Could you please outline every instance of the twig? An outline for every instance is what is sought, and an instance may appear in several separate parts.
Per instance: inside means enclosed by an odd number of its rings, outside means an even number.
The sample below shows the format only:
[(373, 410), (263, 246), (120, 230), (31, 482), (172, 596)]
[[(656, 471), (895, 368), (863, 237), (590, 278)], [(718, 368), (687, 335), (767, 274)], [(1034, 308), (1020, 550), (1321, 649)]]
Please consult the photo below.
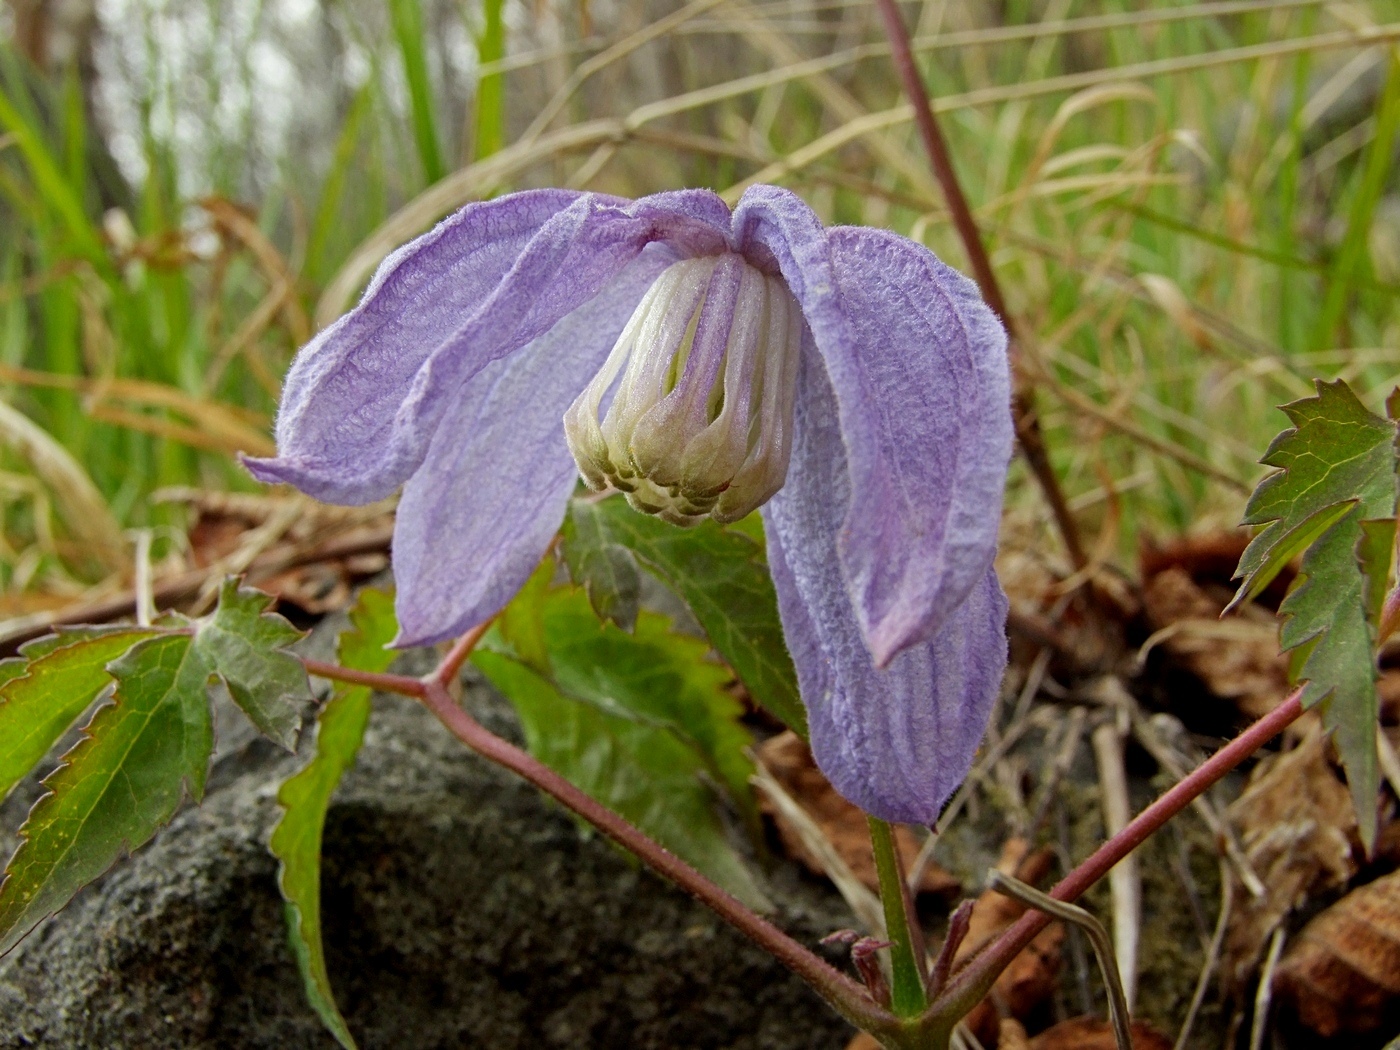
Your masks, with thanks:
[[(1301, 688), (1289, 696), (1280, 706), (1251, 725), (1143, 811), (1118, 834), (1105, 843), (1054, 888), (1050, 896), (1060, 901), (1073, 901), (1187, 805), (1302, 715)], [(999, 937), (997, 941), (958, 974), (947, 989), (931, 1006), (929, 1013), (972, 1008), (1010, 962), (1050, 921), (1042, 912), (1029, 912)]]
[(1262, 1050), (1272, 996), (1272, 980), (1285, 940), (1285, 928), (1280, 924), (1274, 931), (1265, 963), (1261, 972), (1255, 998), (1249, 1050)]
[(1188, 1011), (1172, 1050), (1185, 1050), (1186, 1044), (1218, 963), (1233, 904), (1233, 881), (1229, 867), (1222, 861), (1220, 870), (1221, 886), (1221, 897), (1220, 912), (1206, 954)]
[(956, 174), (912, 52), (908, 32), (894, 0), (877, 0), (891, 49), (892, 60), (914, 111), (915, 121), (935, 175), (941, 187), (954, 224), (984, 298), (1007, 330), (1016, 380), (1013, 396), (1013, 420), (1022, 451), (1049, 505), (1074, 568), (1083, 568), (1088, 562), (1079, 531), (1048, 456), (1034, 402), (1034, 393), (1016, 350), (1017, 334), (979, 231)]
[[(1129, 854), (1109, 871), (1116, 952), (1125, 1001), (1129, 1010), (1135, 1000), (1138, 948), (1141, 920), (1141, 878), (1136, 856)], [(1118, 835), (1128, 824), (1130, 809), (1126, 771), (1124, 767), (1124, 732), (1119, 720), (1126, 721), (1126, 710), (1119, 708), (1110, 712), (1110, 718), (1095, 728), (1091, 735), (1100, 780), (1105, 827), (1110, 837)]]
[(1133, 1050), (1130, 1028), (1130, 1014), (1129, 999), (1119, 977), (1122, 970), (1114, 957), (1114, 948), (1107, 932), (1101, 923), (1083, 908), (1060, 901), (994, 868), (989, 873), (989, 884), (991, 888), (1025, 905), (1076, 926), (1085, 933), (1093, 947), (1108, 993), (1110, 1016), (1119, 1050)]
[(782, 816), (792, 825), (807, 852), (811, 854), (840, 893), (858, 922), (875, 938), (886, 937), (884, 916), (879, 898), (860, 881), (810, 815), (782, 786), (761, 761), (755, 759), (755, 771), (749, 782), (769, 799)]
[(155, 603), (152, 590), (151, 555), (153, 531), (147, 527), (134, 530), (135, 564), (134, 578), (135, 616), (138, 625), (145, 626), (152, 624), (156, 614)]

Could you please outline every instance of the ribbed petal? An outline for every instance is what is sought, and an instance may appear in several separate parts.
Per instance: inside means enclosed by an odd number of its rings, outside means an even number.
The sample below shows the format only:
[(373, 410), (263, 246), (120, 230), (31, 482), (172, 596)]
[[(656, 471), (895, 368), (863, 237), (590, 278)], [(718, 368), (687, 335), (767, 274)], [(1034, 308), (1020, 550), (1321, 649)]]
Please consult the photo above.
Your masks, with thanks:
[(717, 197), (701, 190), (670, 193), (633, 202), (598, 195), (541, 189), (467, 207), (385, 260), (360, 305), (313, 341), (299, 354), (288, 380), (277, 430), (279, 457), (247, 463), (262, 481), (286, 481), (323, 500), (345, 503), (368, 502), (388, 494), (420, 467), (444, 413), (460, 405), (468, 383), (484, 368), (530, 344), (608, 285), (651, 241), (668, 242), (680, 254), (723, 250), (729, 222), (715, 225)]
[(758, 260), (770, 254), (801, 306), (834, 389), (853, 488), (837, 550), (865, 641), (881, 667), (914, 643), (934, 640), (962, 603), (985, 578), (994, 557), (1002, 494), (1013, 438), (1005, 334), (972, 283), (917, 244), (880, 230), (843, 227), (824, 230), (811, 210), (792, 193), (772, 187), (756, 187), (741, 200), (734, 219), (739, 250)]
[(786, 485), (764, 509), (769, 559), (786, 640), (793, 657), (807, 711), (814, 759), (836, 789), (863, 810), (889, 821), (930, 824), (966, 774), (983, 733), (1006, 666), (1007, 647), (1004, 629), (1007, 605), (993, 571), (986, 566), (966, 597), (928, 638), (908, 646), (880, 669), (871, 656), (840, 563), (839, 549), (854, 491), (834, 393), (820, 358), (808, 342), (801, 366), (791, 465)]
[(671, 256), (661, 248), (644, 253), (602, 293), (511, 357), (492, 363), (475, 376), (439, 424), (422, 465), (405, 486), (396, 521), (393, 554), (401, 645), (426, 644), (461, 634), (501, 609), (534, 570), (559, 528), (578, 473), (563, 436), (562, 414), (601, 365), (637, 303)]

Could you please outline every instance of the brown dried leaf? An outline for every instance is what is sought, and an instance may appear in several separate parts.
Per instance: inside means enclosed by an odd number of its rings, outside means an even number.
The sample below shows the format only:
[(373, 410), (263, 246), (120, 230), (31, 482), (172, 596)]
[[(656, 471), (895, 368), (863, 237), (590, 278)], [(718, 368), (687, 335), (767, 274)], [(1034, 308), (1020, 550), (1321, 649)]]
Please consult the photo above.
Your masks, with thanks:
[(1242, 715), (1252, 720), (1270, 712), (1288, 693), (1287, 659), (1279, 653), (1276, 618), (1255, 606), (1246, 606), (1237, 616), (1219, 619), (1229, 597), (1228, 592), (1212, 594), (1197, 584), (1183, 567), (1170, 567), (1147, 579), (1143, 594), (1144, 612), (1152, 630), (1171, 632), (1162, 636), (1158, 647), (1197, 677), (1217, 696), (1232, 701)]
[[(1078, 1017), (1061, 1022), (1030, 1040), (1028, 1050), (1116, 1050), (1116, 1039), (1111, 1025), (1105, 1020), (1088, 1017)], [(1173, 1042), (1143, 1022), (1133, 1021), (1130, 1027), (1133, 1050), (1171, 1050)]]
[[(836, 793), (816, 766), (805, 743), (794, 733), (787, 731), (764, 742), (756, 749), (761, 763), (814, 820), (856, 877), (872, 891), (878, 892), (878, 878), (872, 853), (866, 815)], [(805, 849), (798, 833), (765, 797), (760, 794), (760, 808), (775, 821), (785, 851), (815, 874), (825, 875), (822, 865)], [(957, 894), (962, 885), (955, 877), (935, 865), (928, 865), (921, 879), (918, 892), (950, 897)], [(908, 828), (895, 827), (895, 840), (906, 868), (912, 867), (921, 845)]]
[(880, 1044), (871, 1036), (864, 1032), (859, 1032), (847, 1045), (846, 1050), (881, 1050)]
[(1350, 841), (1357, 829), (1349, 794), (1326, 759), (1326, 737), (1315, 721), (1300, 744), (1291, 751), (1260, 763), (1244, 792), (1226, 812), (1252, 865), (1268, 891), (1261, 899), (1245, 895), (1232, 915), (1223, 954), (1222, 981), (1227, 991), (1236, 997), (1244, 990), (1275, 927), (1310, 895), (1343, 886), (1355, 871)]
[[(1052, 923), (1021, 952), (998, 978), (991, 993), (969, 1013), (964, 1022), (984, 1046), (995, 1046), (1000, 1015), (1023, 1020), (1054, 994), (1058, 979), (1064, 930), (1060, 923)], [(989, 888), (980, 895), (973, 910), (968, 933), (955, 956), (957, 961), (968, 960), (1024, 914), (1026, 906)], [(1032, 886), (1039, 883), (1049, 872), (1054, 855), (1048, 848), (1030, 852), (1026, 840), (1014, 837), (1005, 842), (997, 868)]]
[(1274, 976), (1274, 991), (1281, 1001), (1288, 1003), (1301, 1023), (1320, 1036), (1329, 1038), (1342, 1033), (1363, 1035), (1400, 1020), (1400, 872), (1396, 872), (1354, 890), (1312, 919), (1290, 945)]

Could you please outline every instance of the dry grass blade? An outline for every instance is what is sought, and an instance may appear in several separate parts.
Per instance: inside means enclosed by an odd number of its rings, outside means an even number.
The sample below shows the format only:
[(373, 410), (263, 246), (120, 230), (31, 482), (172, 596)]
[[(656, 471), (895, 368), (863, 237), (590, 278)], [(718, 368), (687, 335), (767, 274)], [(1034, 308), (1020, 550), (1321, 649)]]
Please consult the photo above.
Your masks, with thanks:
[[(1367, 30), (1345, 30), (1299, 39), (1232, 48), (1206, 54), (1149, 61), (1052, 77), (1040, 81), (978, 89), (938, 99), (933, 106), (938, 113), (1072, 91), (1114, 81), (1178, 75), (1226, 65), (1346, 47), (1362, 47), (1400, 40), (1400, 24), (1388, 24)], [(821, 137), (725, 190), (721, 195), (733, 204), (750, 185), (777, 182), (807, 167), (828, 154), (867, 135), (914, 120), (913, 106), (906, 104), (863, 116)]]
[(102, 495), (83, 468), (62, 445), (26, 416), (4, 401), (0, 401), (0, 439), (18, 455), (53, 494), (55, 503), (68, 532), (83, 545), (85, 553), (109, 572), (126, 572), (130, 567), (122, 531)]

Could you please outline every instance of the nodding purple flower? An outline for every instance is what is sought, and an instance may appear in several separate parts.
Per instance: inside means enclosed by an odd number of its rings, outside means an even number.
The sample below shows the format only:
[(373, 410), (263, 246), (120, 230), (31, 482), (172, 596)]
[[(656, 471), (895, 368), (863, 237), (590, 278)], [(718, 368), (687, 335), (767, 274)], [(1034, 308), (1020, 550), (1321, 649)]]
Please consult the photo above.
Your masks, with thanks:
[(750, 188), (733, 211), (708, 191), (676, 191), (634, 200), (552, 189), (527, 191), (468, 206), (384, 260), (359, 305), (303, 348), (289, 372), (277, 425), (278, 458), (247, 461), (255, 477), (289, 483), (326, 502), (366, 503), (402, 488), (393, 546), (401, 645), (426, 644), (459, 634), (500, 610), (528, 577), (558, 532), (580, 473), (589, 487), (622, 489), (633, 506), (684, 526), (708, 516), (731, 522), (760, 507), (785, 636), (796, 667), (816, 761), (843, 796), (886, 820), (930, 824), (968, 769), (1005, 670), (1005, 600), (992, 567), (1012, 431), (1004, 333), (971, 282), (910, 240), (876, 229), (824, 226), (798, 197), (777, 187)]

